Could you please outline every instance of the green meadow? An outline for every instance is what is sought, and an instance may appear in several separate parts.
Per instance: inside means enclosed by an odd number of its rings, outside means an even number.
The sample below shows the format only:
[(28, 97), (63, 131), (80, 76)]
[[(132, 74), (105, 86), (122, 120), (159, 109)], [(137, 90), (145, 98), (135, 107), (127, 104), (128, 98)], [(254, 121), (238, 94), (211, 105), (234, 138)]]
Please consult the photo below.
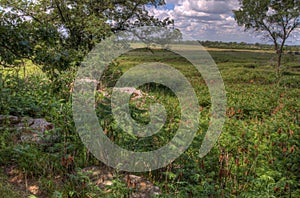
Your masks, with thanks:
[[(163, 193), (155, 197), (300, 197), (300, 191), (300, 75), (300, 55), (284, 54), (280, 76), (275, 73), (276, 58), (274, 52), (261, 50), (206, 48), (218, 67), (224, 82), (227, 97), (226, 118), (221, 135), (211, 151), (204, 158), (199, 158), (199, 149), (210, 122), (210, 113), (211, 103), (209, 91), (201, 74), (190, 62), (171, 51), (158, 48), (137, 48), (139, 44), (133, 44), (134, 49), (119, 57), (105, 71), (101, 85), (102, 91), (95, 91), (95, 110), (102, 128), (111, 141), (123, 148), (134, 151), (150, 151), (160, 148), (173, 138), (180, 123), (180, 111), (182, 107), (174, 93), (167, 87), (153, 83), (147, 83), (138, 88), (146, 94), (141, 98), (131, 100), (129, 105), (132, 118), (143, 125), (150, 122), (149, 109), (150, 105), (158, 102), (164, 105), (167, 113), (166, 122), (158, 133), (150, 137), (140, 138), (121, 130), (114, 119), (110, 105), (110, 94), (115, 84), (122, 74), (139, 64), (155, 62), (163, 63), (174, 67), (186, 77), (192, 86), (197, 96), (199, 105), (199, 129), (190, 147), (174, 161), (165, 167), (155, 170), (142, 173), (131, 173), (144, 177), (160, 188)], [(34, 193), (25, 189), (28, 185), (38, 187), (37, 197), (131, 197), (135, 190), (121, 180), (121, 176), (128, 173), (116, 170), (112, 185), (102, 189), (93, 182), (82, 170), (87, 167), (98, 166), (105, 170), (109, 167), (96, 159), (84, 145), (76, 131), (72, 113), (72, 87), (76, 70), (68, 70), (59, 76), (60, 84), (50, 80), (41, 70), (42, 66), (37, 66), (26, 60), (24, 67), (10, 69), (1, 67), (0, 96), (0, 114), (22, 117), (43, 118), (54, 124), (55, 129), (45, 135), (50, 137), (53, 133), (61, 137), (50, 145), (40, 145), (33, 142), (25, 142), (17, 141), (20, 135), (18, 131), (9, 129), (10, 121), (3, 121), (0, 131), (0, 194), (4, 197), (28, 197)], [(15, 182), (9, 173), (12, 168), (19, 174), (20, 182)], [(177, 49), (193, 52), (195, 46), (179, 45)], [(62, 159), (71, 159), (69, 164), (62, 163)]]

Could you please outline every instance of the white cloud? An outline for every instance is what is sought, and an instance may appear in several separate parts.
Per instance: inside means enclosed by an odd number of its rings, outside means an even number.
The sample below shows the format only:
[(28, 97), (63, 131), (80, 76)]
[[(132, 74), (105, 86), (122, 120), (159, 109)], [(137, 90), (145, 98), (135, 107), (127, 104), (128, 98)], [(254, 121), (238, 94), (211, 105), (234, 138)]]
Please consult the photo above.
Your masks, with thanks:
[(168, 4), (179, 4), (180, 0), (166, 0), (164, 1)]
[(188, 1), (184, 1), (189, 5), (189, 9), (192, 9), (199, 12), (213, 13), (217, 14), (221, 14), (228, 13), (228, 10), (229, 12), (231, 8), (230, 1), (218, 1), (196, 0), (192, 0)]
[(233, 17), (232, 10), (236, 9), (240, 6), (237, 0), (166, 0), (166, 3), (175, 5), (174, 10), (167, 10), (151, 8), (149, 10), (152, 14), (161, 19), (168, 17), (175, 20), (175, 26), (181, 30), (184, 36), (194, 39), (205, 40), (213, 40), (245, 42), (261, 42), (259, 36), (254, 32), (244, 32), (243, 28), (238, 26)]

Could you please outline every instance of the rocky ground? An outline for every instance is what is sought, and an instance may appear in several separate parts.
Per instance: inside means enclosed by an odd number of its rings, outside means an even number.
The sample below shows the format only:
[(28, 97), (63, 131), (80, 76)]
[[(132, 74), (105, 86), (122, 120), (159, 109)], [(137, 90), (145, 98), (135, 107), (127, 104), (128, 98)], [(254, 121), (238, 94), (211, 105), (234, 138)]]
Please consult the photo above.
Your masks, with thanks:
[[(95, 166), (89, 166), (91, 167), (86, 167), (75, 173), (76, 174), (83, 174), (88, 177), (89, 185), (98, 186), (100, 189), (109, 194), (113, 190), (110, 188), (116, 178), (121, 182), (129, 189), (131, 189), (129, 197), (136, 198), (144, 198), (151, 197), (151, 195), (157, 195), (161, 194), (161, 190), (151, 182), (144, 178), (136, 175), (123, 173), (119, 173), (112, 169)], [(16, 144), (21, 143), (33, 143), (41, 146), (50, 145), (54, 142), (59, 140), (60, 136), (50, 132), (55, 130), (55, 125), (42, 118), (35, 119), (27, 117), (8, 116), (0, 115), (0, 128), (16, 132), (17, 135), (14, 140)], [(2, 171), (1, 174), (2, 181), (7, 185), (21, 197), (27, 197), (31, 195), (38, 197), (46, 197), (46, 194), (41, 189), (39, 185), (38, 178), (28, 175), (23, 171), (18, 169), (18, 164), (11, 164), (6, 166), (1, 166)], [(58, 186), (63, 184), (63, 176), (59, 175), (51, 178)]]

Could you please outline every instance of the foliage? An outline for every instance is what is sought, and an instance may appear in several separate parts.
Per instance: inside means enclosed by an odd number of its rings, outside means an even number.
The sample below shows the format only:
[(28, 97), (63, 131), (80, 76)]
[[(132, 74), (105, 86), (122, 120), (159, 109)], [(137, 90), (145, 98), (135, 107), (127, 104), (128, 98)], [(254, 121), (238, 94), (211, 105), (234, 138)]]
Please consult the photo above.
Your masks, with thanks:
[[(160, 187), (163, 192), (163, 197), (299, 197), (300, 193), (299, 160), (300, 155), (299, 146), (300, 119), (299, 86), (299, 57), (290, 55), (286, 55), (289, 66), (284, 73), (280, 83), (276, 83), (276, 75), (270, 64), (271, 54), (267, 52), (257, 51), (211, 50), (210, 53), (217, 63), (225, 83), (228, 101), (226, 120), (221, 137), (209, 154), (201, 159), (198, 154), (201, 143), (210, 121), (209, 112), (211, 104), (209, 93), (204, 81), (196, 70), (185, 60), (170, 51), (159, 49), (145, 49), (133, 50), (115, 60), (118, 64), (111, 65), (107, 70), (103, 85), (109, 95), (99, 92), (95, 95), (96, 109), (100, 124), (111, 140), (122, 147), (130, 150), (147, 151), (156, 149), (167, 143), (175, 134), (180, 118), (180, 111), (179, 102), (175, 95), (166, 87), (152, 83), (139, 87), (148, 95), (143, 99), (131, 100), (130, 107), (132, 117), (139, 122), (144, 123), (149, 122), (148, 108), (153, 103), (159, 101), (166, 109), (168, 115), (166, 123), (160, 132), (151, 137), (143, 138), (137, 138), (121, 130), (116, 124), (111, 114), (109, 93), (114, 84), (121, 74), (133, 67), (143, 62), (164, 62), (176, 68), (188, 78), (194, 88), (199, 100), (200, 110), (200, 126), (194, 141), (187, 151), (167, 167), (138, 175), (145, 177)], [(21, 116), (44, 117), (55, 125), (55, 132), (61, 135), (60, 139), (52, 145), (46, 147), (30, 143), (24, 143), (16, 142), (20, 134), (16, 131), (9, 131), (5, 124), (0, 130), (0, 165), (4, 167), (15, 166), (20, 172), (38, 180), (38, 184), (45, 197), (97, 197), (101, 196), (114, 197), (129, 195), (133, 192), (119, 177), (115, 177), (107, 193), (100, 189), (81, 169), (90, 166), (106, 167), (95, 159), (84, 146), (76, 133), (72, 117), (71, 99), (65, 98), (65, 94), (52, 91), (53, 87), (49, 79), (29, 63), (27, 63), (25, 76), (22, 71), (3, 69), (0, 91), (1, 102), (0, 107), (2, 113)], [(9, 196), (14, 195), (8, 182), (8, 178), (1, 176), (0, 185), (0, 191)], [(181, 49), (188, 48), (184, 45), (180, 45)], [(64, 163), (67, 159), (70, 164)]]
[[(233, 42), (213, 41), (209, 41), (205, 40), (207, 41), (199, 41), (200, 44), (205, 47), (212, 48), (229, 49), (238, 49), (257, 50), (263, 50), (265, 51), (270, 50), (270, 51), (274, 49), (274, 46), (270, 44), (254, 43), (237, 42)], [(284, 51), (289, 52), (296, 52), (300, 51), (300, 50), (299, 46), (295, 45), (289, 45), (284, 47)], [(192, 45), (193, 42), (191, 41), (182, 41), (179, 43), (183, 44), (187, 44)]]
[(28, 0), (2, 0), (0, 3), (0, 14), (1, 18), (0, 23), (0, 64), (6, 67), (16, 66), (18, 62), (23, 63), (24, 58), (32, 60), (35, 64), (40, 65), (43, 70), (58, 88), (62, 87), (66, 84), (61, 81), (65, 72), (69, 70), (75, 70), (87, 53), (100, 41), (114, 33), (137, 26), (149, 25), (156, 26), (166, 26), (174, 22), (167, 18), (162, 21), (150, 15), (144, 6), (159, 6), (164, 4), (164, 0), (129, 0), (121, 1), (99, 0), (85, 0), (81, 1), (71, 0), (70, 1), (58, 0), (51, 1), (45, 0), (34, 1)]
[[(155, 27), (147, 27), (146, 29), (132, 30), (133, 36), (134, 36), (133, 41), (136, 37), (138, 41), (142, 41), (144, 43), (148, 46), (157, 44), (162, 46), (164, 48), (169, 44), (182, 40), (182, 35), (179, 29), (172, 27), (159, 28)], [(167, 23), (172, 24), (173, 22), (174, 21), (170, 21)]]
[(235, 18), (239, 25), (245, 27), (245, 30), (253, 29), (257, 32), (263, 32), (267, 38), (271, 40), (274, 45), (274, 49), (277, 54), (277, 72), (279, 72), (281, 64), (281, 57), (283, 52), (283, 48), (287, 39), (295, 29), (299, 27), (300, 23), (300, 2), (293, 0), (262, 0), (258, 1), (254, 0), (239, 0), (241, 6), (238, 10), (234, 10)]

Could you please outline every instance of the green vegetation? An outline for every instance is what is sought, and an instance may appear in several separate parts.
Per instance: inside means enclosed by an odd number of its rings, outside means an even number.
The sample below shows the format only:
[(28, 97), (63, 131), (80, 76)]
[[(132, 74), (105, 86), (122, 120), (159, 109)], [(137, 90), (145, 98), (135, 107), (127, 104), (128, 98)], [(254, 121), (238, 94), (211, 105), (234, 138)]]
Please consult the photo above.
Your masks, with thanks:
[[(272, 51), (274, 50), (274, 46), (270, 44), (266, 44), (256, 43), (254, 44), (242, 42), (238, 43), (239, 42), (232, 42), (212, 41), (199, 41), (202, 46), (210, 48), (230, 49), (236, 49), (259, 50), (257, 51), (261, 50), (268, 51), (266, 50)], [(299, 46), (295, 45), (290, 45), (288, 46), (284, 46), (284, 52), (299, 52), (300, 50)], [(192, 41), (182, 41), (179, 43), (184, 44), (192, 45), (194, 42)]]
[[(284, 69), (279, 80), (274, 70), (274, 54), (268, 52), (258, 51), (210, 50), (209, 52), (217, 64), (222, 75), (226, 87), (228, 104), (227, 105), (226, 121), (220, 138), (208, 155), (201, 159), (198, 155), (202, 140), (209, 124), (210, 95), (202, 77), (191, 64), (172, 52), (160, 49), (137, 49), (121, 56), (106, 71), (103, 85), (109, 92), (120, 75), (139, 63), (152, 62), (161, 62), (173, 66), (188, 78), (195, 90), (201, 107), (198, 111), (201, 113), (199, 130), (191, 146), (181, 156), (168, 166), (154, 171), (139, 174), (159, 186), (163, 193), (161, 197), (300, 197), (299, 141), (300, 131), (300, 104), (299, 100), (300, 82), (300, 56), (286, 54), (283, 58)], [(93, 184), (82, 169), (95, 165), (107, 169), (104, 164), (95, 159), (85, 148), (75, 130), (72, 115), (70, 92), (75, 71), (65, 71), (62, 78), (65, 82), (59, 91), (53, 88), (53, 83), (45, 74), (30, 62), (26, 62), (26, 67), (19, 69), (1, 68), (0, 107), (1, 114), (38, 118), (43, 117), (56, 126), (54, 132), (61, 137), (50, 145), (42, 145), (18, 141), (19, 131), (9, 131), (10, 122), (5, 122), (0, 130), (0, 164), (2, 168), (13, 167), (40, 188), (40, 197), (97, 197), (101, 196), (118, 197), (129, 195), (133, 189), (126, 186), (119, 178), (115, 177), (109, 191), (104, 191)], [(148, 108), (151, 103), (158, 101), (165, 106), (168, 113), (167, 122), (158, 134), (145, 138), (136, 138), (122, 131), (117, 127), (110, 110), (110, 98), (98, 91), (95, 97), (97, 114), (101, 125), (109, 138), (122, 147), (130, 150), (147, 151), (156, 149), (167, 143), (174, 135), (180, 121), (180, 107), (175, 96), (167, 87), (151, 83), (140, 87), (149, 97), (130, 101), (132, 117), (142, 123), (149, 123)], [(9, 174), (3, 170), (0, 174), (0, 193), (8, 197), (26, 196), (17, 192), (9, 181)], [(179, 47), (184, 50), (188, 47), (183, 45)]]
[(277, 55), (277, 64), (276, 69), (277, 71), (277, 75), (280, 75), (281, 65), (281, 61), (284, 47), (287, 40), (291, 35), (293, 31), (300, 27), (300, 2), (292, 0), (274, 0), (270, 1), (266, 0), (239, 0), (240, 6), (239, 10), (234, 10), (234, 15), (237, 22), (239, 26), (243, 26), (247, 30), (253, 30), (258, 33), (262, 34), (269, 40), (273, 43), (275, 51)]
[[(234, 12), (239, 25), (244, 25), (248, 29), (267, 32), (274, 44), (276, 54), (270, 45), (198, 41), (206, 47), (217, 64), (224, 81), (227, 93), (226, 119), (221, 136), (211, 151), (204, 158), (200, 158), (198, 153), (204, 136), (209, 126), (211, 114), (211, 102), (208, 89), (201, 75), (187, 60), (172, 52), (167, 50), (168, 42), (181, 39), (183, 35), (174, 26), (174, 21), (168, 18), (161, 20), (149, 15), (147, 6), (159, 6), (165, 4), (165, 0), (51, 0), (0, 0), (0, 7), (0, 192), (3, 197), (130, 197), (139, 191), (138, 186), (148, 191), (152, 183), (161, 189), (163, 197), (300, 197), (299, 139), (300, 135), (300, 104), (299, 100), (300, 84), (299, 46), (285, 46), (285, 41), (299, 24), (299, 1), (290, 0), (266, 1), (240, 0), (241, 9)], [(132, 175), (142, 181), (146, 178), (149, 182), (131, 183), (130, 174), (111, 169), (95, 158), (83, 144), (76, 130), (72, 112), (72, 96), (76, 72), (82, 61), (93, 48), (112, 34), (142, 26), (166, 27), (165, 32), (161, 38), (156, 32), (146, 30), (136, 32), (138, 38), (147, 44), (147, 48), (139, 47), (140, 43), (131, 43), (132, 50), (108, 65), (95, 92), (95, 109), (99, 122), (106, 136), (113, 142), (126, 149), (134, 151), (150, 151), (160, 148), (173, 138), (180, 124), (186, 124), (185, 131), (189, 126), (187, 122), (182, 121), (180, 113), (182, 108), (176, 95), (167, 87), (153, 83), (148, 83), (138, 87), (146, 94), (142, 97), (130, 100), (129, 105), (131, 116), (143, 125), (150, 122), (149, 109), (152, 104), (158, 102), (164, 106), (167, 113), (166, 121), (159, 132), (149, 137), (141, 138), (135, 136), (130, 131), (122, 131), (115, 121), (110, 105), (112, 88), (123, 73), (139, 64), (147, 62), (161, 62), (172, 66), (181, 72), (189, 81), (195, 90), (200, 107), (199, 129), (190, 147), (172, 163), (160, 169)], [(196, 49), (189, 41), (177, 41), (177, 49), (192, 52)], [(37, 117), (41, 124), (46, 124), (43, 129), (35, 123)], [(95, 177), (101, 173), (105, 173), (106, 179)], [(93, 167), (97, 167), (101, 170), (93, 172)], [(141, 76), (135, 75), (132, 80)]]
[(57, 0), (52, 1), (46, 0), (33, 1), (31, 0), (0, 0), (0, 65), (7, 67), (12, 67), (24, 65), (24, 59), (33, 61), (37, 65), (42, 65), (41, 68), (53, 82), (57, 89), (64, 85), (64, 71), (73, 69), (80, 64), (83, 59), (97, 43), (115, 33), (129, 28), (147, 25), (160, 27), (172, 25), (174, 21), (167, 18), (160, 20), (150, 15), (145, 6), (151, 6), (155, 7), (165, 4), (164, 0), (124, 0), (120, 1), (102, 0), (67, 0), (69, 1)]

